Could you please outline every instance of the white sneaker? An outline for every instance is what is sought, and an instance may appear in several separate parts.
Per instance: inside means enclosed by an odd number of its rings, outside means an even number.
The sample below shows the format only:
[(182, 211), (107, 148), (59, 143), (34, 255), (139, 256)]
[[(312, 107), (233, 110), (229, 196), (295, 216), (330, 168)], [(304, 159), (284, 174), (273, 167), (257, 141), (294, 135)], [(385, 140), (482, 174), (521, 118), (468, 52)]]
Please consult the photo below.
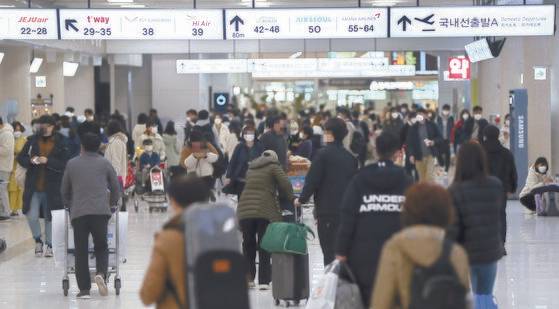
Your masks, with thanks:
[(259, 284), (258, 289), (262, 291), (268, 290), (270, 289), (270, 285), (268, 284)]
[(95, 283), (97, 284), (99, 292), (101, 296), (107, 296), (108, 294), (108, 289), (105, 281), (103, 277), (104, 276), (98, 275), (95, 276)]
[(35, 251), (35, 256), (38, 257), (42, 257), (43, 255), (43, 244), (39, 242), (36, 242)]
[(44, 257), (48, 258), (53, 257), (53, 251), (51, 247), (47, 245), (46, 249), (45, 250)]
[(80, 291), (76, 296), (77, 299), (89, 299), (91, 298), (90, 293), (89, 291)]
[(254, 282), (255, 281), (250, 281), (248, 284), (249, 289), (254, 289), (256, 286)]

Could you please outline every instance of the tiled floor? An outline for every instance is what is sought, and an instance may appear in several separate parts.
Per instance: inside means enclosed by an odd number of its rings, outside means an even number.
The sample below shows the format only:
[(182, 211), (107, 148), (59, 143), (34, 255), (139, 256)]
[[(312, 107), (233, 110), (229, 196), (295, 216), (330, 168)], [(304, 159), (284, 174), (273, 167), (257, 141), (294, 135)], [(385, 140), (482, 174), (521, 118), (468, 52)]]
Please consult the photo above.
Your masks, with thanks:
[[(93, 290), (93, 299), (85, 301), (75, 301), (76, 285), (72, 277), (70, 296), (64, 298), (61, 287), (62, 269), (55, 267), (53, 260), (42, 258), (35, 258), (32, 252), (33, 244), (29, 237), (29, 232), (24, 218), (20, 217), (12, 222), (0, 223), (0, 236), (8, 240), (9, 249), (0, 256), (0, 308), (141, 308), (138, 291), (149, 256), (154, 232), (163, 224), (167, 216), (165, 214), (141, 212), (139, 214), (131, 213), (128, 235), (128, 252), (127, 263), (122, 265), (121, 272), (123, 287), (120, 297), (115, 296), (112, 288), (110, 297), (102, 298)], [(500, 262), (496, 290), (496, 295), (502, 309), (552, 309), (559, 308), (559, 239), (559, 218), (540, 218), (526, 214), (517, 202), (511, 202), (508, 207), (509, 219), (509, 242), (507, 246), (509, 255)], [(320, 276), (322, 259), (317, 240), (311, 244), (311, 261), (312, 281), (316, 282)], [(270, 292), (255, 292), (251, 292), (252, 308), (274, 308)]]

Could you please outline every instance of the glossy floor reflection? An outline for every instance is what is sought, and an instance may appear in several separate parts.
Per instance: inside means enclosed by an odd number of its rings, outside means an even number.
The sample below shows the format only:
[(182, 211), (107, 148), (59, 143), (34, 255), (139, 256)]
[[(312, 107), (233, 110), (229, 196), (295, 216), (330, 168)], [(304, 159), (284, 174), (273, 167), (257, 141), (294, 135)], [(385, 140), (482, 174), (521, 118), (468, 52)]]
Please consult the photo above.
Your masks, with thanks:
[[(39, 307), (58, 308), (143, 308), (137, 294), (149, 258), (154, 232), (167, 220), (167, 215), (158, 213), (150, 214), (141, 210), (139, 214), (131, 213), (128, 237), (128, 259), (121, 269), (123, 288), (119, 297), (115, 295), (111, 285), (111, 293), (109, 297), (101, 298), (94, 289), (91, 300), (76, 300), (74, 296), (77, 292), (75, 281), (72, 277), (70, 297), (63, 297), (61, 282), (63, 270), (56, 267), (51, 259), (35, 258), (32, 251), (33, 247), (26, 222), (23, 217), (7, 222), (0, 223), (0, 236), (7, 239), (9, 248), (0, 258), (0, 308), (35, 308)], [(546, 309), (559, 308), (559, 275), (559, 218), (541, 218), (526, 213), (517, 202), (510, 202), (508, 207), (509, 237), (507, 248), (509, 255), (502, 260), (499, 265), (497, 284), (495, 292), (501, 308), (520, 309)], [(315, 283), (320, 277), (322, 269), (322, 259), (317, 239), (311, 243), (311, 280)], [(270, 292), (251, 291), (252, 308), (274, 308)]]

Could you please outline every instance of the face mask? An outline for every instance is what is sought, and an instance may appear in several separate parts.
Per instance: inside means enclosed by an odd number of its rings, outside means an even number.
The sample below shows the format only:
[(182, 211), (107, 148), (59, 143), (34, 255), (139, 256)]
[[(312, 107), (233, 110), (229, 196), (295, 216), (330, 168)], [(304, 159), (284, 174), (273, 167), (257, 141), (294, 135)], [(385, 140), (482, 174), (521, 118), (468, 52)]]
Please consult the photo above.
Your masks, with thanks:
[(305, 136), (304, 133), (300, 132), (302, 133), (299, 133), (299, 137), (300, 139), (304, 139)]
[(407, 110), (406, 109), (402, 109), (400, 110), (402, 114), (407, 114)]
[(445, 116), (448, 116), (450, 113), (451, 112), (447, 110), (443, 110), (442, 114)]
[(93, 116), (90, 116), (86, 117), (86, 120), (89, 122), (93, 122), (94, 121), (94, 117)]
[(510, 126), (510, 120), (505, 120), (505, 124), (506, 126)]
[(433, 114), (428, 114), (428, 119), (432, 119), (433, 118)]
[(415, 119), (416, 119), (417, 122), (423, 122), (425, 119), (423, 115), (417, 115)]
[(151, 146), (145, 146), (145, 151), (148, 152), (152, 152), (153, 150), (153, 146), (149, 145)]
[(14, 136), (16, 139), (22, 136), (22, 132), (19, 131), (15, 131), (14, 134)]
[(245, 134), (244, 137), (245, 141), (249, 142), (253, 142), (255, 139), (255, 135), (253, 134)]
[(482, 115), (480, 114), (475, 114), (474, 117), (475, 120), (480, 120), (482, 117)]
[(222, 119), (218, 118), (217, 117), (214, 121), (214, 122), (216, 125), (220, 125), (222, 123)]
[(86, 121), (86, 117), (82, 115), (81, 115), (77, 117), (77, 122), (81, 124), (82, 123)]
[(158, 127), (153, 127), (151, 129), (150, 127), (150, 131), (154, 134), (157, 134), (158, 132)]
[(470, 114), (463, 114), (462, 117), (463, 120), (468, 120), (470, 116), (468, 115)]
[(548, 166), (543, 165), (539, 165), (537, 169), (540, 174), (546, 174), (548, 168), (546, 167)]
[(323, 141), (325, 144), (334, 142), (334, 138), (333, 135), (329, 134), (324, 134), (323, 137)]
[(395, 119), (399, 118), (399, 114), (395, 112), (391, 114), (392, 118)]

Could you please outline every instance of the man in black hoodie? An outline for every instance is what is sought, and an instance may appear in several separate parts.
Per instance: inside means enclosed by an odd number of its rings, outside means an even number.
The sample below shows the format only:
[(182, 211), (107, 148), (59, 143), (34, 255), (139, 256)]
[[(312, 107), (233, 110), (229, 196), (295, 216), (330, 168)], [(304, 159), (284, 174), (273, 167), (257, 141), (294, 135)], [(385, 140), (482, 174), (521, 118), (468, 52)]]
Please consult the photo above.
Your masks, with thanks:
[(493, 125), (489, 125), (484, 128), (483, 134), (484, 138), (482, 144), (487, 154), (490, 175), (497, 177), (502, 182), (504, 190), (503, 195), (504, 195), (502, 208), (501, 209), (501, 235), (504, 244), (506, 240), (507, 225), (506, 218), (506, 213), (507, 193), (515, 193), (517, 189), (517, 173), (513, 153), (502, 145), (499, 140), (500, 129)]
[(307, 203), (310, 197), (314, 195), (315, 210), (318, 226), (318, 233), (321, 247), (324, 259), (324, 265), (330, 264), (335, 258), (335, 248), (336, 234), (339, 226), (340, 218), (340, 208), (343, 195), (348, 184), (357, 171), (358, 166), (358, 162), (354, 156), (343, 147), (343, 140), (348, 133), (345, 122), (339, 118), (334, 118), (326, 121), (325, 128), (324, 141), (326, 142), (326, 146), (322, 148), (314, 158), (310, 169), (305, 179), (305, 183), (301, 195), (295, 202), (296, 206), (300, 206), (301, 203)]
[(382, 248), (386, 240), (401, 229), (400, 216), (401, 208), (405, 200), (404, 193), (413, 182), (404, 169), (394, 164), (393, 160), (400, 154), (400, 141), (398, 136), (384, 132), (376, 140), (376, 144), (379, 161), (362, 169), (356, 174), (348, 185), (342, 201), (340, 223), (336, 246), (336, 258), (341, 261), (347, 261), (356, 277), (366, 307), (368, 307), (376, 273), (376, 269)]

